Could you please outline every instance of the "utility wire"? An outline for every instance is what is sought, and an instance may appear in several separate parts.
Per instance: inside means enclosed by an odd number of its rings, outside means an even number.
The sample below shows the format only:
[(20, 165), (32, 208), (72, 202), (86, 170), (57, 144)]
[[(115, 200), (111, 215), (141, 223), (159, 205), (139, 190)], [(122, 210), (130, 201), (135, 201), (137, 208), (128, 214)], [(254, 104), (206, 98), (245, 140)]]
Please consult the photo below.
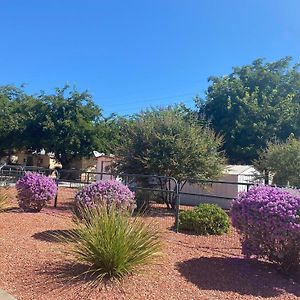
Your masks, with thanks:
[[(155, 97), (156, 96), (146, 99), (140, 99), (143, 97), (136, 98), (136, 100), (133, 100), (129, 102), (123, 101), (120, 103), (115, 104), (116, 106), (120, 104), (125, 105), (139, 103), (143, 103), (151, 101), (156, 101), (172, 99), (180, 97), (196, 95), (196, 93), (188, 93), (184, 94), (170, 96), (160, 97), (159, 98)], [(105, 102), (101, 102), (102, 105), (104, 105), (106, 104)], [(122, 97), (118, 98), (122, 100)], [(111, 104), (109, 103), (107, 103), (107, 104)]]

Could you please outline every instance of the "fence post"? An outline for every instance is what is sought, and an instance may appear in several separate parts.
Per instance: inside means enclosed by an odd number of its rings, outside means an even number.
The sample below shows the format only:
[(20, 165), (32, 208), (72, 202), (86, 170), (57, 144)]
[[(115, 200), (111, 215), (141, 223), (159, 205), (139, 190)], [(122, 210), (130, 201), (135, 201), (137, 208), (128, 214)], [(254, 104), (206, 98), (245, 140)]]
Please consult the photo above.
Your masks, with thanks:
[(179, 230), (179, 218), (180, 202), (180, 191), (179, 184), (178, 182), (174, 180), (176, 187), (176, 200), (175, 217), (175, 230), (177, 234)]
[(57, 188), (56, 196), (55, 197), (54, 201), (54, 205), (55, 209), (57, 207), (58, 195), (58, 183), (60, 175), (58, 170), (55, 170), (55, 181)]

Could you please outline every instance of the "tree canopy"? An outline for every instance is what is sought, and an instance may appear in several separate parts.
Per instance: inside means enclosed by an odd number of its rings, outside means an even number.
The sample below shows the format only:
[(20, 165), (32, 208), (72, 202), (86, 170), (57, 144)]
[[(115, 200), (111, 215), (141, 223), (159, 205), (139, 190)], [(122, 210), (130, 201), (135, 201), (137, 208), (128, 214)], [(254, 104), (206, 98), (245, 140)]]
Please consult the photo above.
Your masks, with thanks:
[(69, 162), (76, 157), (80, 157), (91, 156), (93, 150), (105, 152), (111, 152), (118, 139), (120, 129), (118, 116), (105, 119), (102, 115), (102, 110), (93, 101), (91, 95), (87, 92), (80, 92), (67, 86), (60, 88), (56, 88), (54, 93), (48, 94), (43, 92), (37, 95), (27, 95), (22, 89), (11, 86), (4, 86), (0, 88), (0, 152), (4, 153), (14, 150), (20, 150), (39, 151), (44, 148), (47, 152), (53, 152), (61, 161), (64, 167), (67, 167)]
[(185, 114), (181, 113), (177, 106), (163, 109), (151, 109), (135, 116), (130, 124), (124, 129), (123, 136), (123, 140), (116, 152), (118, 157), (117, 164), (117, 170), (120, 172), (136, 174), (162, 175), (176, 178), (182, 187), (187, 180), (201, 180), (218, 177), (222, 171), (224, 160), (223, 155), (218, 151), (222, 143), (222, 139), (214, 133), (211, 129), (199, 126), (190, 119), (185, 119)]
[(273, 178), (272, 183), (277, 185), (284, 186), (288, 185), (293, 186), (300, 187), (300, 140), (294, 138), (292, 134), (285, 142), (273, 142), (268, 144), (266, 149), (260, 153), (259, 160), (255, 161), (255, 165), (257, 169), (264, 173), (270, 174)]
[(203, 101), (198, 101), (199, 115), (204, 118), (209, 122), (216, 132), (224, 136), (224, 148), (230, 161), (234, 163), (251, 163), (252, 160), (257, 158), (259, 151), (265, 148), (268, 141), (275, 139), (284, 140), (292, 133), (298, 138), (300, 134), (300, 74), (298, 70), (299, 64), (292, 65), (290, 56), (274, 62), (266, 63), (261, 59), (257, 59), (250, 65), (234, 68), (232, 73), (225, 76), (209, 78), (210, 84), (206, 93), (206, 99)]
[(54, 152), (61, 161), (63, 165), (67, 165), (70, 160), (75, 157), (91, 156), (92, 152), (97, 144), (96, 135), (96, 126), (99, 124), (101, 116), (101, 110), (92, 100), (91, 95), (87, 92), (79, 92), (74, 89), (69, 91), (67, 86), (61, 89), (57, 88), (55, 93), (50, 95), (42, 94), (37, 98), (46, 106), (47, 112), (44, 116), (43, 129), (43, 146), (47, 152)]
[(30, 125), (37, 116), (34, 106), (38, 105), (35, 98), (24, 93), (22, 89), (12, 86), (1, 86), (0, 89), (0, 153), (9, 152), (14, 149), (20, 149), (24, 147), (31, 148), (30, 141), (28, 140), (36, 139), (38, 144), (38, 137), (40, 136), (35, 137), (36, 132), (36, 128), (30, 128)]
[[(210, 85), (207, 90), (205, 99), (195, 98), (197, 110), (193, 111), (182, 104), (164, 109), (151, 109), (129, 118), (123, 118), (113, 115), (105, 119), (100, 108), (93, 100), (88, 91), (80, 92), (67, 86), (55, 89), (54, 93), (42, 93), (35, 95), (27, 95), (23, 89), (12, 86), (0, 86), (0, 154), (14, 150), (23, 150), (37, 151), (44, 149), (48, 152), (54, 152), (66, 167), (74, 157), (91, 156), (93, 150), (123, 155), (123, 167), (126, 172), (136, 172), (146, 174), (162, 174), (175, 177), (181, 180), (189, 173), (189, 177), (202, 178), (212, 177), (217, 156), (211, 155), (205, 161), (203, 153), (208, 153), (211, 146), (215, 155), (220, 145), (231, 163), (249, 164), (259, 157), (259, 153), (273, 141), (284, 142), (291, 134), (300, 139), (300, 79), (299, 64), (294, 64), (289, 56), (274, 62), (266, 62), (262, 59), (257, 59), (249, 65), (234, 68), (229, 75), (209, 78)], [(203, 172), (199, 172), (193, 165), (201, 165)], [(186, 151), (190, 151), (190, 157), (200, 157), (189, 160)], [(139, 153), (139, 149), (147, 149), (147, 151)], [(221, 135), (225, 143), (221, 144)], [(124, 151), (129, 148), (132, 153)], [(206, 173), (206, 168), (211, 171)]]

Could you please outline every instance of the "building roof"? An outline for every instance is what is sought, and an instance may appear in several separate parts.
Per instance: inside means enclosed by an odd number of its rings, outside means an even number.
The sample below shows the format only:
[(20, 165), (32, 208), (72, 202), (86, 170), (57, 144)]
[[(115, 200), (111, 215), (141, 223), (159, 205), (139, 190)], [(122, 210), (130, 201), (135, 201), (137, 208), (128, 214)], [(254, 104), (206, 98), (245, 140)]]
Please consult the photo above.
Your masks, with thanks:
[(116, 156), (112, 154), (107, 155), (104, 153), (100, 153), (97, 151), (93, 151), (94, 156), (97, 158), (102, 157), (106, 157), (113, 158)]
[(225, 172), (223, 173), (230, 175), (240, 175), (246, 173), (255, 173), (255, 171), (256, 171), (252, 165), (227, 165), (225, 168)]

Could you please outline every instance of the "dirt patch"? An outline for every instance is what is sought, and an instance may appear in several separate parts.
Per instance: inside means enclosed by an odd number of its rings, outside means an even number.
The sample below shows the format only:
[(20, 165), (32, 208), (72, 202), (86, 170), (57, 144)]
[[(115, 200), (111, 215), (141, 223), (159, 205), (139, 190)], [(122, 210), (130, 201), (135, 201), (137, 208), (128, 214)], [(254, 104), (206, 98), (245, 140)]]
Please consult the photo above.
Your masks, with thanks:
[(71, 226), (71, 212), (73, 190), (65, 190), (66, 197), (60, 197), (58, 208), (48, 207), (44, 209), (39, 213), (24, 213), (17, 208), (16, 203), (11, 206), (16, 207), (0, 215), (0, 287), (7, 291), (20, 300), (38, 299), (42, 300), (67, 299), (144, 299), (190, 299), (300, 299), (300, 281), (286, 277), (278, 273), (274, 267), (267, 263), (245, 260), (241, 255), (240, 245), (238, 235), (232, 230), (228, 235), (213, 237), (199, 237), (181, 233), (177, 234), (169, 229), (173, 226), (174, 218), (163, 206), (154, 207), (149, 215), (144, 217), (146, 221), (155, 221), (162, 231), (164, 243), (164, 256), (159, 265), (149, 267), (138, 274), (130, 276), (120, 283), (108, 283), (95, 287), (90, 286), (90, 278), (78, 276), (87, 266), (74, 264), (59, 251), (64, 247), (54, 238), (49, 237), (49, 233), (66, 232)]

